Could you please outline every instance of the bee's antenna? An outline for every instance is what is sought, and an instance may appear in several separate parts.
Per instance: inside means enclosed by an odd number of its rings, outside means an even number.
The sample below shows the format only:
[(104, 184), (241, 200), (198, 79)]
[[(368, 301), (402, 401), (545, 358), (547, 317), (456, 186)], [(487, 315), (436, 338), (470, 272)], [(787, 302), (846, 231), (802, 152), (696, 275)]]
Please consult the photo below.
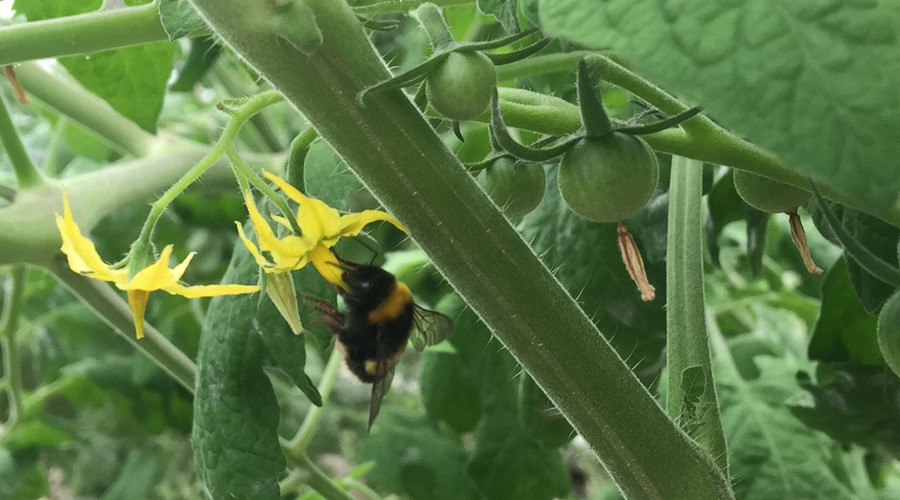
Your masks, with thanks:
[(364, 247), (372, 253), (372, 257), (367, 265), (371, 266), (373, 265), (376, 258), (377, 258), (378, 254), (377, 250), (375, 249), (360, 237), (355, 237), (354, 240), (355, 241)]

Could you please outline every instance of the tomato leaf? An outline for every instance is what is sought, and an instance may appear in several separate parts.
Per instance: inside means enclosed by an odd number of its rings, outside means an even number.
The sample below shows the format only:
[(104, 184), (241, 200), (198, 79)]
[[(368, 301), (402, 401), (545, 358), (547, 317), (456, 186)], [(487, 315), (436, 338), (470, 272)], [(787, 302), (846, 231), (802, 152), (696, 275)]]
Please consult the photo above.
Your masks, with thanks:
[(516, 33), (521, 30), (518, 19), (517, 4), (517, 0), (477, 0), (477, 4), (478, 10), (485, 14), (493, 15), (509, 33)]
[(724, 228), (728, 223), (740, 220), (744, 217), (745, 204), (738, 194), (734, 186), (731, 169), (715, 181), (707, 196), (708, 216), (706, 222), (707, 247), (714, 263), (720, 266), (718, 238)]
[(730, 474), (735, 478), (734, 487), (735, 497), (750, 500), (761, 500), (775, 498), (810, 498), (851, 499), (857, 497), (852, 489), (840, 479), (829, 458), (836, 448), (831, 440), (806, 426), (791, 414), (784, 405), (801, 390), (794, 377), (797, 368), (780, 359), (761, 356), (755, 359), (761, 376), (754, 380), (737, 379), (727, 375), (735, 373), (724, 369), (716, 370), (722, 421), (730, 451)]
[(811, 402), (790, 405), (790, 411), (810, 427), (821, 430), (837, 441), (859, 445), (893, 459), (900, 459), (900, 428), (897, 424), (897, 417), (900, 413), (900, 380), (889, 371), (881, 367), (862, 366), (848, 363), (822, 363), (816, 368), (815, 379), (806, 374), (799, 375), (799, 383), (813, 397)]
[[(872, 216), (826, 200), (830, 208), (841, 224), (854, 239), (888, 264), (897, 267), (900, 256), (896, 250), (900, 240), (900, 229)], [(853, 258), (845, 253), (844, 258), (846, 260), (852, 286), (868, 314), (876, 314), (893, 292), (895, 288), (867, 271)], [(815, 224), (823, 235), (836, 245), (841, 246), (840, 242), (834, 234), (817, 203), (809, 203), (808, 208)]]
[(783, 157), (792, 167), (837, 191), (883, 209), (897, 203), (900, 187), (895, 160), (900, 156), (900, 144), (894, 137), (896, 117), (900, 112), (900, 59), (895, 57), (900, 47), (896, 26), (900, 25), (900, 9), (894, 2), (826, 2), (803, 0), (785, 3), (774, 9), (770, 4), (744, 0), (721, 2), (688, 0), (671, 4), (650, 0), (540, 0), (540, 18), (546, 32), (590, 47), (610, 47), (657, 83), (702, 105), (707, 112), (727, 127)]
[[(155, 131), (166, 88), (166, 83), (172, 70), (174, 47), (171, 43), (159, 42), (84, 55), (61, 58), (59, 62), (86, 88), (109, 103), (114, 109), (149, 131)], [(14, 5), (16, 11), (25, 14), (30, 21), (34, 21), (94, 11), (100, 7), (102, 0), (90, 0), (82, 2), (59, 2), (51, 0), (17, 0)], [(136, 0), (125, 3), (129, 5), (148, 3), (150, 0)]]
[[(259, 336), (262, 340), (268, 353), (280, 369), (284, 371), (309, 399), (316, 406), (322, 406), (322, 399), (316, 386), (304, 371), (306, 360), (306, 348), (304, 337), (292, 333), (288, 324), (280, 314), (271, 300), (263, 299), (259, 305), (258, 313), (253, 323), (251, 331)], [(309, 334), (305, 330), (303, 335)]]
[(446, 422), (451, 428), (460, 433), (471, 431), (475, 427), (481, 416), (479, 389), (479, 381), (465, 366), (457, 352), (426, 350), (421, 357), (421, 370), (419, 379), (424, 409), (431, 420)]
[[(280, 499), (278, 480), (285, 466), (278, 439), (279, 406), (269, 380), (262, 368), (266, 353), (261, 339), (256, 335), (248, 335), (256, 320), (258, 295), (216, 296), (211, 302), (203, 327), (199, 353), (192, 443), (198, 474), (214, 499), (229, 497), (271, 499)], [(223, 281), (229, 283), (252, 283), (256, 280), (259, 270), (253, 259), (243, 246), (238, 244)]]
[(809, 359), (824, 361), (849, 361), (859, 364), (872, 364), (881, 366), (884, 362), (876, 338), (876, 328), (877, 318), (867, 313), (854, 293), (847, 264), (843, 259), (839, 259), (828, 271), (822, 289), (822, 301), (809, 344)]
[(207, 35), (211, 32), (209, 28), (193, 6), (186, 0), (160, 0), (158, 8), (162, 25), (167, 34), (170, 41), (174, 41), (180, 38), (191, 36)]
[(368, 476), (381, 486), (393, 492), (402, 493), (415, 500), (466, 500), (478, 498), (471, 480), (466, 473), (466, 463), (467, 455), (461, 439), (457, 436), (441, 432), (422, 415), (386, 406), (373, 433), (363, 443), (362, 456), (376, 464)]

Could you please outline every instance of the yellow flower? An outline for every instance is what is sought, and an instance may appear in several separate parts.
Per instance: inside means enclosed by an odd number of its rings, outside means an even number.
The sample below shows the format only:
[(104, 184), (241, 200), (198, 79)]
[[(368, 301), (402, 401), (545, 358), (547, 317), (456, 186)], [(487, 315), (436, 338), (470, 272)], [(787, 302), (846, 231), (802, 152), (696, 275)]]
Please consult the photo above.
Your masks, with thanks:
[[(299, 205), (296, 216), (301, 235), (292, 234), (279, 239), (257, 209), (249, 194), (245, 195), (246, 204), (259, 241), (258, 249), (243, 233), (241, 226), (237, 224), (239, 235), (260, 266), (268, 273), (282, 273), (301, 268), (309, 262), (313, 263), (319, 273), (330, 283), (344, 287), (341, 277), (342, 272), (337, 259), (331, 250), (342, 237), (352, 237), (358, 235), (367, 224), (377, 221), (387, 221), (403, 231), (409, 231), (391, 215), (379, 210), (370, 210), (342, 215), (338, 211), (319, 200), (308, 197), (282, 179), (270, 173), (263, 174), (278, 186), (288, 197)], [(291, 230), (290, 224), (283, 217), (273, 216), (273, 220)], [(270, 262), (261, 253), (266, 252), (272, 257)]]
[(113, 268), (106, 264), (98, 254), (91, 240), (83, 236), (72, 216), (66, 193), (63, 192), (64, 216), (56, 215), (56, 222), (63, 242), (61, 249), (67, 257), (69, 266), (74, 272), (96, 279), (113, 282), (119, 289), (126, 291), (129, 303), (134, 315), (136, 335), (140, 340), (144, 335), (144, 315), (149, 292), (159, 290), (191, 298), (252, 293), (259, 290), (259, 286), (237, 285), (222, 285), (188, 286), (182, 285), (179, 281), (196, 252), (192, 252), (179, 264), (172, 269), (167, 266), (172, 253), (173, 245), (167, 245), (162, 251), (157, 261), (129, 277), (128, 268)]

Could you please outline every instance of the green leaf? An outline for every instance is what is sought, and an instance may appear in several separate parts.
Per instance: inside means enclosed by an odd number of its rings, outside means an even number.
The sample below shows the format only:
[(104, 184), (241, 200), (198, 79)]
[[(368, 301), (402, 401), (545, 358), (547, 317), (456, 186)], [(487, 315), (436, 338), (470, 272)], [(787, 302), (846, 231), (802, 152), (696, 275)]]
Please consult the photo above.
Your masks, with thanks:
[(518, 19), (517, 4), (517, 0), (477, 0), (477, 7), (482, 13), (492, 15), (499, 21), (508, 32), (515, 33), (521, 31)]
[(832, 467), (830, 457), (836, 450), (833, 442), (821, 434), (807, 427), (786, 409), (786, 403), (801, 391), (794, 377), (796, 368), (781, 359), (757, 356), (756, 363), (760, 372), (759, 378), (751, 381), (734, 378), (732, 370), (722, 369), (716, 371), (722, 420), (728, 444), (731, 476), (735, 478), (734, 491), (737, 498), (748, 500), (767, 500), (775, 498), (839, 499), (857, 498)]
[(157, 118), (161, 109), (168, 79), (172, 69), (174, 46), (166, 42), (159, 42), (80, 56), (73, 56), (60, 59), (60, 63), (86, 88), (108, 102), (114, 109), (135, 122), (148, 131), (155, 131)]
[(137, 498), (149, 498), (151, 489), (156, 485), (155, 478), (159, 465), (157, 458), (142, 451), (136, 449), (130, 451), (117, 479), (102, 496), (100, 500), (127, 500)]
[(446, 422), (451, 428), (460, 433), (470, 432), (474, 428), (481, 416), (480, 395), (479, 397), (480, 381), (465, 365), (456, 352), (451, 352), (427, 350), (422, 354), (419, 380), (423, 405), (428, 417), (434, 420)]
[(765, 241), (767, 226), (770, 216), (770, 214), (760, 211), (746, 204), (744, 212), (745, 214), (747, 237), (747, 251), (750, 267), (751, 275), (755, 277), (759, 277), (762, 271), (762, 264), (765, 251)]
[[(900, 256), (897, 251), (900, 240), (900, 229), (870, 215), (827, 201), (831, 210), (850, 235), (860, 244), (892, 266), (897, 267)], [(846, 260), (852, 286), (866, 311), (876, 315), (886, 301), (894, 291), (894, 287), (863, 269), (856, 260), (845, 253), (844, 260)], [(809, 203), (808, 208), (815, 224), (821, 233), (836, 245), (841, 246), (817, 203)]]
[(734, 186), (732, 173), (730, 169), (715, 181), (707, 197), (708, 215), (706, 223), (707, 246), (713, 261), (716, 265), (720, 265), (719, 258), (719, 249), (718, 238), (725, 226), (731, 222), (741, 220), (744, 216), (746, 204), (739, 196)]
[[(218, 296), (212, 300), (203, 326), (199, 354), (192, 443), (198, 474), (213, 498), (243, 498), (280, 499), (278, 480), (285, 466), (278, 439), (279, 406), (269, 380), (262, 368), (265, 352), (262, 340), (256, 335), (248, 335), (257, 319), (259, 297), (255, 295)], [(227, 283), (254, 283), (260, 271), (246, 248), (238, 244), (223, 281)]]
[(841, 361), (850, 361), (858, 364), (883, 365), (884, 361), (877, 342), (876, 331), (877, 318), (867, 313), (854, 293), (847, 264), (843, 259), (839, 259), (828, 271), (822, 289), (822, 301), (809, 344), (809, 359), (832, 362)]
[(468, 467), (469, 473), (485, 497), (494, 500), (517, 500), (524, 499), (539, 500), (566, 497), (571, 493), (567, 469), (558, 450), (548, 447), (526, 434), (516, 423), (514, 414), (511, 415), (486, 417), (485, 421), (476, 434), (477, 445)]
[(895, 460), (900, 458), (900, 427), (897, 423), (900, 412), (900, 380), (889, 371), (881, 367), (862, 366), (846, 363), (819, 363), (813, 380), (808, 374), (800, 374), (799, 383), (811, 395), (810, 400), (790, 405), (791, 412), (809, 426), (824, 432), (834, 439), (846, 444), (856, 444)]
[[(322, 406), (322, 399), (316, 386), (304, 371), (306, 360), (306, 348), (304, 337), (292, 333), (288, 324), (280, 314), (271, 300), (264, 299), (260, 303), (256, 318), (252, 325), (252, 332), (260, 336), (269, 354), (277, 364), (291, 379), (311, 401), (315, 406)], [(309, 334), (305, 331), (303, 335)]]
[(783, 157), (796, 170), (836, 190), (881, 208), (896, 204), (900, 188), (895, 160), (900, 156), (900, 143), (894, 139), (896, 117), (900, 112), (900, 60), (895, 56), (900, 47), (896, 26), (900, 25), (900, 10), (894, 2), (823, 2), (816, 0), (801, 0), (778, 5), (744, 0), (725, 2), (689, 0), (667, 5), (654, 0), (608, 0), (599, 5), (596, 0), (540, 0), (540, 19), (548, 33), (593, 47), (610, 47), (659, 84), (702, 105), (708, 113), (726, 126)]
[(35, 21), (73, 15), (95, 11), (101, 7), (104, 0), (15, 0), (12, 7), (17, 13), (25, 15), (29, 21)]
[(168, 36), (169, 41), (174, 41), (180, 38), (191, 36), (197, 36), (209, 34), (210, 30), (191, 3), (186, 0), (160, 0), (158, 7), (161, 23)]
[(375, 430), (363, 443), (361, 453), (365, 460), (374, 460), (375, 466), (367, 475), (380, 486), (393, 492), (402, 493), (416, 500), (465, 500), (478, 498), (471, 480), (466, 473), (466, 452), (460, 437), (439, 432), (423, 415), (386, 406), (383, 410)]
[[(157, 118), (161, 109), (167, 81), (172, 70), (174, 47), (171, 43), (160, 42), (129, 47), (79, 56), (73, 56), (59, 59), (60, 63), (86, 88), (108, 102), (114, 109), (149, 131), (155, 131)], [(30, 21), (34, 21), (91, 12), (101, 7), (102, 0), (59, 1), (53, 0), (18, 0), (13, 4), (16, 11), (25, 15)], [(133, 0), (124, 3), (130, 5), (147, 4), (150, 0)]]
[[(642, 302), (639, 293), (624, 266), (618, 249), (616, 224), (604, 224), (587, 221), (572, 213), (561, 199), (555, 178), (555, 171), (548, 172), (546, 192), (540, 205), (523, 219), (520, 225), (522, 236), (527, 241), (573, 296), (577, 296), (585, 312), (592, 318), (620, 355), (627, 359), (638, 377), (648, 386), (656, 380), (662, 365), (663, 350), (665, 346), (665, 311), (660, 301)], [(650, 283), (656, 287), (657, 297), (665, 297), (665, 269), (664, 262), (665, 234), (656, 224), (641, 223), (628, 225), (644, 257), (644, 261)], [(663, 210), (657, 214), (653, 210), (657, 199), (651, 199), (647, 207), (633, 219), (640, 220), (651, 215), (665, 227), (667, 212)]]
[(537, 440), (549, 448), (557, 448), (563, 446), (571, 440), (576, 434), (574, 430), (563, 414), (556, 408), (528, 374), (522, 373), (520, 377), (520, 382), (518, 391), (519, 419), (524, 433), (530, 437)]
[(49, 485), (47, 475), (42, 471), (40, 466), (31, 466), (24, 463), (24, 459), (16, 459), (6, 448), (0, 448), (0, 498), (15, 500), (36, 500), (43, 497), (49, 493)]

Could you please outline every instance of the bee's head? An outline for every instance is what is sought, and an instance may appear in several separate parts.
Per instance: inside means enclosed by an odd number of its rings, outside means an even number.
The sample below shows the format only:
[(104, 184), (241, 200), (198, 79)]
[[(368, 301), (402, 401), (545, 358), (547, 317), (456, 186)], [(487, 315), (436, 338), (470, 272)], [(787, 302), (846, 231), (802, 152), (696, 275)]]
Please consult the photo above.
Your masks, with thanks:
[(349, 289), (343, 295), (347, 301), (353, 301), (364, 304), (376, 304), (383, 300), (395, 287), (396, 279), (394, 275), (377, 266), (359, 265), (345, 270), (341, 276)]

